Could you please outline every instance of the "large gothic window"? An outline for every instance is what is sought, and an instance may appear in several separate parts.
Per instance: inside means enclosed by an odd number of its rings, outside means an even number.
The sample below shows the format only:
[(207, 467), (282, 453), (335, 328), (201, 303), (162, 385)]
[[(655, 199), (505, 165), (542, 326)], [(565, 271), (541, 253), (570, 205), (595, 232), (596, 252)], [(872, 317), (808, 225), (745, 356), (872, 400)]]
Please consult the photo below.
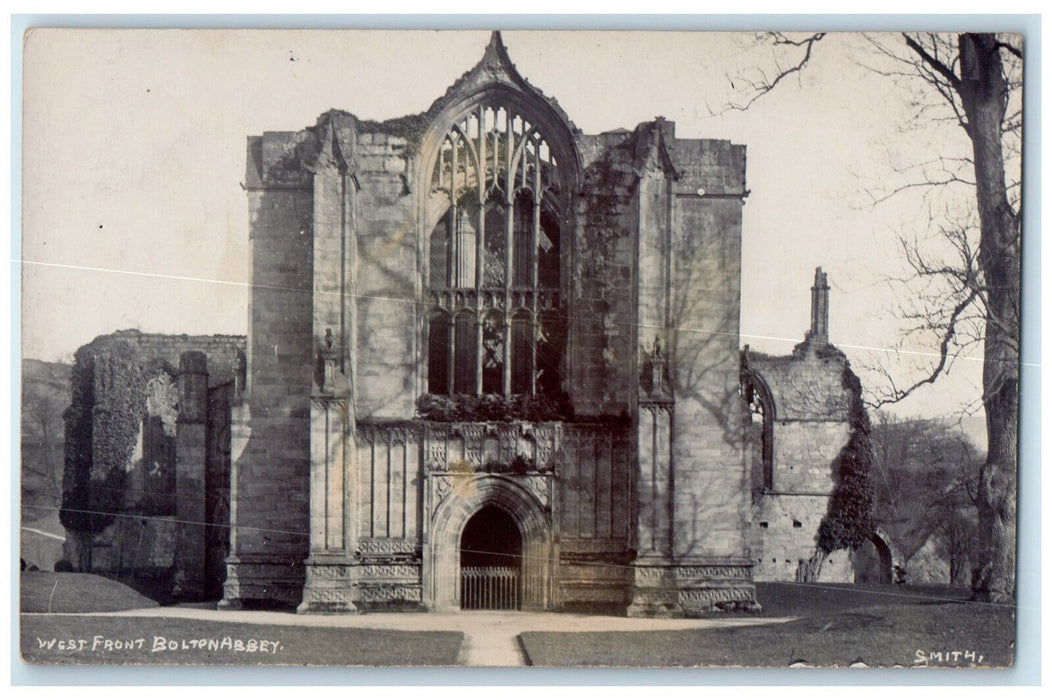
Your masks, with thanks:
[(439, 394), (518, 394), (555, 393), (561, 389), (561, 370), (566, 334), (565, 312), (560, 301), (561, 280), (560, 227), (563, 194), (558, 164), (542, 132), (525, 117), (499, 105), (483, 105), (468, 112), (449, 129), (440, 146), (432, 181), (432, 194), (444, 198), (444, 212), (428, 236), (428, 301), (431, 307), (428, 326), (428, 392)]

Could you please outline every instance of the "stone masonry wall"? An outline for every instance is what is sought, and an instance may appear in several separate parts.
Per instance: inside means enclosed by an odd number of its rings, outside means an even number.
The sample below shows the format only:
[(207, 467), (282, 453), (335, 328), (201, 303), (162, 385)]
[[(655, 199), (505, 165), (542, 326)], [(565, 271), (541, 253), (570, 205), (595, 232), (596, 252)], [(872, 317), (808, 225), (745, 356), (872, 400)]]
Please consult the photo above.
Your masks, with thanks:
[[(689, 565), (694, 588), (706, 585), (708, 568), (747, 581), (748, 476), (741, 445), (743, 406), (738, 393), (741, 210), (745, 194), (745, 149), (725, 141), (677, 141), (672, 124), (659, 119), (635, 129), (593, 136), (575, 135), (581, 173), (563, 236), (569, 314), (565, 383), (577, 419), (619, 416), (638, 421), (643, 358), (668, 358), (647, 398), (654, 439), (638, 444), (645, 432), (626, 430), (626, 438), (578, 442), (560, 470), (553, 514), (561, 571), (555, 601), (627, 602), (639, 509), (636, 505), (643, 452), (654, 489), (647, 504), (652, 516), (651, 551), (671, 575), (671, 561)], [(401, 135), (359, 131), (350, 115), (341, 113), (299, 133), (265, 134), (250, 140), (248, 182), (253, 252), (248, 404), (235, 410), (233, 512), (235, 531), (226, 600), (275, 599), (293, 601), (307, 547), (311, 445), (309, 413), (322, 333), (331, 324), (347, 331), (352, 422), (377, 425), (411, 420), (424, 383), (423, 316), (419, 311), (421, 287), (420, 193), (410, 191), (418, 164), (412, 143)], [(357, 442), (348, 470), (354, 538), (345, 550), (415, 556), (415, 541), (424, 535), (419, 446), (411, 429), (402, 440)], [(334, 232), (348, 228), (354, 232), (349, 284), (337, 279), (343, 273), (325, 261), (345, 245)], [(353, 290), (353, 304), (314, 298), (336, 289)], [(713, 602), (705, 591), (693, 591), (697, 602)], [(597, 576), (599, 563), (620, 574)]]
[(555, 484), (559, 538), (558, 604), (564, 607), (586, 605), (622, 606), (627, 603), (626, 590), (628, 582), (633, 506), (630, 499), (632, 488), (631, 450), (626, 426), (612, 426), (587, 430), (569, 430), (564, 433), (564, 442), (558, 454), (558, 477)]
[(308, 174), (302, 169), (302, 152), (310, 134), (267, 134), (249, 141), (249, 215), (252, 256), (249, 322), (248, 401), (236, 411), (232, 432), (239, 437), (234, 451), (231, 488), (232, 548), (224, 597), (235, 604), (252, 599), (298, 603), (302, 581), (302, 562), (308, 554), (309, 422), (310, 399), (313, 376), (312, 309), (312, 196)]
[(570, 328), (567, 351), (570, 371), (568, 389), (578, 413), (584, 415), (616, 415), (628, 412), (633, 378), (634, 339), (632, 334), (635, 242), (638, 224), (633, 198), (636, 178), (633, 160), (633, 140), (630, 132), (613, 132), (596, 136), (580, 136), (577, 144), (582, 158), (581, 195), (577, 204), (577, 231), (572, 240), (572, 268), (569, 293)]
[(774, 430), (774, 468), (773, 490), (778, 493), (829, 494), (835, 485), (835, 460), (841, 449), (848, 440), (850, 429), (846, 421), (777, 421)]
[(128, 575), (134, 572), (140, 575), (162, 576), (173, 566), (176, 548), (176, 535), (179, 525), (175, 516), (144, 518), (118, 518), (94, 539), (91, 559), (93, 571)]
[(812, 343), (804, 343), (796, 347), (792, 356), (774, 357), (750, 352), (749, 365), (762, 375), (770, 387), (778, 412), (778, 421), (804, 420), (809, 421), (819, 420), (838, 421), (846, 420), (850, 409), (850, 395), (843, 386), (843, 372), (847, 359), (832, 346)]
[[(204, 506), (204, 489), (178, 490), (177, 472), (203, 485), (204, 469), (203, 440), (194, 445), (179, 415), (195, 395), (215, 387), (242, 385), (246, 342), (245, 336), (222, 335), (202, 336), (148, 334), (130, 329), (98, 337), (79, 352), (90, 351), (94, 357), (92, 431), (99, 431), (102, 421), (109, 419), (111, 391), (115, 391), (115, 373), (121, 370), (110, 363), (118, 347), (131, 349), (130, 361), (144, 368), (155, 367), (158, 375), (146, 377), (145, 403), (129, 461), (124, 468), (120, 494), (106, 493), (109, 502), (95, 506), (116, 514), (111, 523), (99, 533), (69, 532), (65, 556), (85, 570), (115, 573), (140, 580), (151, 579), (169, 594), (173, 573), (178, 573), (180, 557), (204, 558), (204, 546), (184, 547), (178, 537), (188, 531), (185, 522), (200, 522), (204, 518), (188, 516), (186, 509)], [(196, 392), (183, 391), (181, 373), (185, 368), (181, 360), (190, 355), (196, 356)], [(93, 463), (101, 458), (96, 451)]]
[[(223, 335), (199, 336), (150, 334), (134, 330), (123, 330), (95, 338), (89, 345), (95, 355), (94, 397), (96, 409), (105, 410), (109, 380), (106, 374), (104, 358), (118, 345), (129, 346), (142, 365), (162, 361), (170, 370), (159, 369), (160, 376), (148, 378), (144, 420), (149, 425), (140, 425), (129, 464), (125, 467), (124, 496), (112, 504), (112, 508), (154, 515), (173, 515), (176, 500), (174, 488), (176, 413), (180, 396), (174, 384), (182, 355), (190, 350), (206, 354), (209, 387), (243, 381), (239, 368), (243, 369), (246, 345), (245, 336)], [(109, 541), (104, 536), (99, 541)]]
[(189, 351), (199, 351), (205, 353), (208, 360), (209, 386), (214, 386), (234, 380), (237, 371), (238, 353), (244, 354), (246, 347), (246, 336), (228, 335), (175, 335), (144, 333), (135, 329), (117, 331), (113, 333), (95, 338), (91, 344), (99, 354), (105, 353), (108, 348), (117, 343), (123, 343), (132, 347), (139, 356), (145, 359), (162, 359), (174, 369), (178, 368), (181, 355)]
[[(751, 554), (754, 562), (753, 574), (756, 581), (797, 581), (801, 562), (805, 562), (815, 553), (816, 533), (827, 508), (828, 495), (781, 495), (771, 494), (763, 497), (753, 511)], [(819, 580), (827, 582), (852, 582), (853, 576), (849, 552), (841, 550), (830, 554), (823, 564)]]
[(407, 419), (413, 416), (417, 396), (422, 392), (417, 359), (422, 331), (416, 310), (419, 266), (415, 199), (407, 189), (408, 147), (406, 139), (379, 133), (358, 135), (359, 183), (357, 222), (357, 263), (356, 414), (359, 419)]
[(668, 141), (680, 177), (674, 182), (673, 269), (670, 357), (675, 406), (674, 442), (672, 456), (675, 474), (674, 554), (680, 559), (720, 557), (742, 558), (747, 550), (745, 537), (748, 514), (748, 474), (743, 464), (741, 437), (745, 406), (739, 397), (737, 347), (739, 335), (742, 206), (745, 193), (745, 148), (722, 141)]
[(803, 344), (792, 356), (774, 358), (752, 354), (749, 359), (749, 366), (763, 377), (770, 389), (775, 407), (775, 420), (773, 434), (773, 491), (778, 492), (803, 493), (829, 493), (834, 483), (834, 461), (848, 438), (851, 393), (842, 385), (846, 359), (828, 344), (825, 351), (811, 344)]
[[(761, 376), (769, 387), (774, 405), (772, 481), (770, 490), (756, 492), (752, 510), (751, 551), (755, 564), (754, 573), (756, 580), (798, 580), (801, 563), (814, 555), (819, 525), (828, 509), (829, 497), (836, 484), (836, 459), (850, 436), (849, 412), (852, 394), (844, 386), (845, 357), (829, 344), (810, 340), (798, 345), (792, 356), (778, 357), (749, 354), (748, 367)], [(838, 551), (830, 554), (822, 565), (820, 581), (851, 582), (853, 577), (849, 552)]]

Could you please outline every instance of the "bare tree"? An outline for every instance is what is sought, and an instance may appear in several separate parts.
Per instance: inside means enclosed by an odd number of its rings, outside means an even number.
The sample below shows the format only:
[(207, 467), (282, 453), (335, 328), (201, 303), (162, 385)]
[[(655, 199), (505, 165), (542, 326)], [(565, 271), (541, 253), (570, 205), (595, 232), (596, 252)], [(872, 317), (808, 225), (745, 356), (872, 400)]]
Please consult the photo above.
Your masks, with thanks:
[(874, 485), (874, 519), (891, 537), (907, 561), (930, 541), (948, 565), (950, 581), (956, 585), (969, 585), (969, 565), (976, 559), (975, 536), (975, 512), (977, 485), (982, 456), (965, 434), (953, 428), (950, 423), (937, 419), (897, 419), (879, 411), (871, 431), (873, 454), (871, 479)]
[[(905, 244), (906, 260), (916, 278), (946, 284), (952, 293), (932, 296), (906, 316), (918, 328), (938, 336), (938, 357), (923, 377), (901, 388), (894, 386), (888, 401), (899, 401), (942, 375), (962, 349), (980, 341), (984, 350), (982, 403), (986, 412), (988, 451), (977, 489), (979, 568), (972, 584), (976, 599), (1006, 603), (1015, 597), (1016, 510), (1021, 246), (1021, 203), (1022, 45), (1020, 36), (988, 33), (941, 34), (937, 33), (867, 36), (880, 75), (921, 86), (920, 97), (910, 101), (917, 119), (955, 124), (968, 136), (969, 155), (936, 154), (917, 163), (913, 173), (920, 176), (874, 198), (878, 202), (906, 189), (964, 185), (972, 191), (970, 212), (958, 212), (950, 223), (935, 224), (936, 232), (956, 251), (955, 259), (935, 263), (922, 254), (920, 246)], [(778, 86), (785, 76), (801, 72), (815, 57), (815, 46), (827, 35), (819, 33), (796, 37), (775, 33), (758, 36), (761, 42), (769, 44), (775, 56), (773, 70), (755, 69), (744, 75), (743, 99), (727, 107), (744, 110)]]
[(23, 455), (23, 499), (26, 505), (34, 509), (27, 514), (32, 518), (45, 514), (39, 508), (54, 508), (58, 506), (61, 492), (61, 479), (62, 463), (61, 452), (64, 435), (63, 412), (69, 404), (69, 395), (66, 376), (53, 376), (48, 366), (44, 365), (34, 374), (24, 376), (22, 388), (22, 434), (25, 451)]

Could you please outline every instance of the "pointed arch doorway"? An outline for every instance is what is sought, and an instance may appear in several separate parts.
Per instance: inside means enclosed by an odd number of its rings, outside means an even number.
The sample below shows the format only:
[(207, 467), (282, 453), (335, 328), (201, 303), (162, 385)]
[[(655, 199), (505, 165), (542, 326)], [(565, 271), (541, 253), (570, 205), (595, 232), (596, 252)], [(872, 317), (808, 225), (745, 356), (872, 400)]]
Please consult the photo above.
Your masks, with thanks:
[(461, 610), (516, 610), (520, 608), (521, 590), (522, 537), (517, 524), (507, 512), (495, 505), (486, 505), (469, 519), (461, 536), (460, 548)]
[(516, 608), (524, 610), (545, 610), (552, 601), (552, 538), (549, 511), (536, 497), (537, 489), (527, 488), (527, 480), (541, 477), (510, 477), (502, 475), (478, 474), (457, 479), (449, 487), (441, 484), (454, 481), (448, 475), (432, 478), (432, 492), (437, 502), (424, 552), (425, 603), (434, 611), (464, 610), (464, 566), (473, 564), (487, 566), (509, 564), (519, 579), (512, 589), (517, 593)]

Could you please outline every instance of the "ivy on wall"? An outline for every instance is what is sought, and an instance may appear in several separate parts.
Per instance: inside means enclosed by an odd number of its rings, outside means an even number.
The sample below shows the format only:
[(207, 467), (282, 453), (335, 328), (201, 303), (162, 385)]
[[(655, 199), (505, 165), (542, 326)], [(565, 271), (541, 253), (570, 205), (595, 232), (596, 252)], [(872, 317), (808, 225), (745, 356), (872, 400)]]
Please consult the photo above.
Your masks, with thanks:
[(857, 548), (872, 536), (874, 529), (872, 514), (873, 490), (869, 477), (872, 461), (869, 418), (861, 397), (861, 383), (850, 367), (845, 366), (843, 373), (843, 386), (851, 395), (849, 421), (850, 429), (849, 438), (836, 459), (836, 481), (826, 514), (819, 527), (817, 545), (820, 552), (827, 554), (840, 549)]
[(62, 503), (59, 519), (66, 528), (77, 531), (89, 531), (106, 527), (95, 522), (99, 519), (91, 517), (90, 511), (92, 496), (88, 491), (90, 478), (92, 447), (92, 426), (94, 399), (94, 373), (95, 357), (88, 347), (82, 347), (76, 352), (70, 378), (71, 392), (71, 403), (64, 415), (65, 453)]
[(112, 522), (123, 506), (125, 479), (139, 437), (146, 406), (147, 381), (163, 372), (174, 378), (176, 370), (162, 360), (143, 361), (128, 343), (109, 344), (103, 351), (91, 344), (77, 350), (71, 375), (71, 404), (65, 415), (66, 448), (62, 507), (59, 514), (63, 525), (71, 530), (88, 534), (100, 532)]

